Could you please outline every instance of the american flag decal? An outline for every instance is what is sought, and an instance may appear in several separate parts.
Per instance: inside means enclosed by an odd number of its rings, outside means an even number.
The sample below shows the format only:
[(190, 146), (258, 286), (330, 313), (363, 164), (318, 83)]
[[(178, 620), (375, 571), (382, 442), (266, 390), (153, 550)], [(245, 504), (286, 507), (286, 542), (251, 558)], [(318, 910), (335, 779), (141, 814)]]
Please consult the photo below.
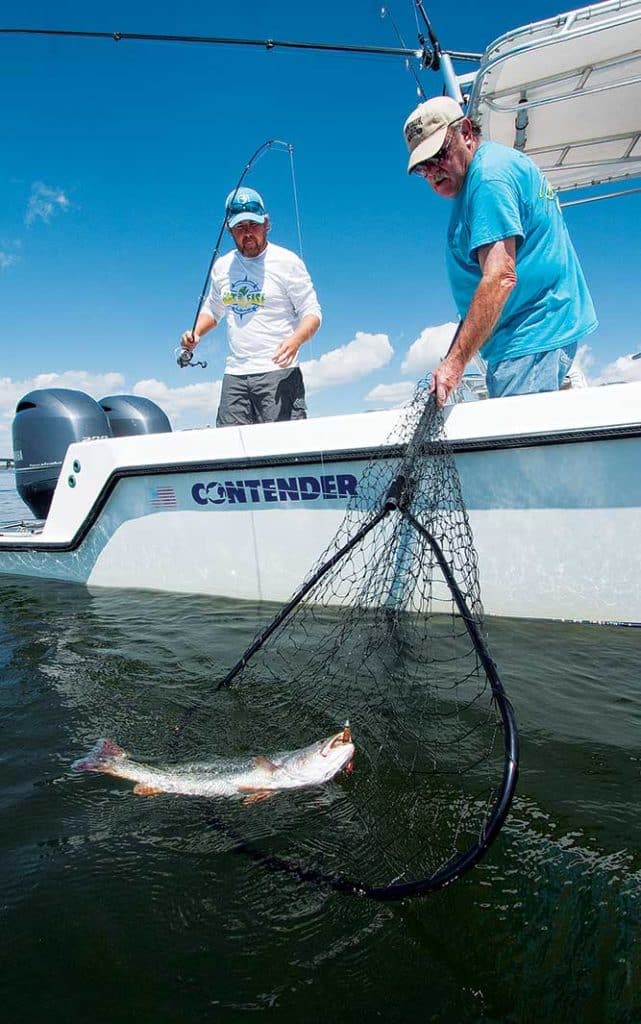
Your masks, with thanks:
[(158, 486), (152, 489), (150, 503), (154, 508), (173, 508), (177, 507), (177, 501), (174, 489), (170, 486)]

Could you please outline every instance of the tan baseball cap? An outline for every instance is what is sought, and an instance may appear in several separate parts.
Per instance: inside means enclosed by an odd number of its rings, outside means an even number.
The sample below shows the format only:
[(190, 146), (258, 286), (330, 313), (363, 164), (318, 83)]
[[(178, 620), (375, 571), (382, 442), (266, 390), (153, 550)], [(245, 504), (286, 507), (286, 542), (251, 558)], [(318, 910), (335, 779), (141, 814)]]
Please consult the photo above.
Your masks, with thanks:
[(460, 106), (455, 100), (447, 96), (442, 96), (427, 100), (418, 106), (407, 119), (404, 125), (404, 135), (410, 154), (408, 173), (411, 173), (416, 165), (434, 156), (444, 143), (448, 126), (465, 116)]

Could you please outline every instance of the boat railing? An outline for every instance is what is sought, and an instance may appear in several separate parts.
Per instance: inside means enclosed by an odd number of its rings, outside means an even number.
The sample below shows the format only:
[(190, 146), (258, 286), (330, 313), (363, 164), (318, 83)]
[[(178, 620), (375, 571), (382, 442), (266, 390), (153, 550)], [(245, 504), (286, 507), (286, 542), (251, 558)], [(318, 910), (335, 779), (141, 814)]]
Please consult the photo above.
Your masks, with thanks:
[(489, 398), (486, 383), (486, 375), (487, 365), (480, 353), (476, 353), (468, 364), (468, 368), (460, 383), (452, 393), (452, 403), (455, 404)]
[(488, 393), (484, 375), (478, 374), (466, 374), (459, 385), (452, 393), (452, 400), (453, 404), (457, 404), (465, 402), (488, 399)]

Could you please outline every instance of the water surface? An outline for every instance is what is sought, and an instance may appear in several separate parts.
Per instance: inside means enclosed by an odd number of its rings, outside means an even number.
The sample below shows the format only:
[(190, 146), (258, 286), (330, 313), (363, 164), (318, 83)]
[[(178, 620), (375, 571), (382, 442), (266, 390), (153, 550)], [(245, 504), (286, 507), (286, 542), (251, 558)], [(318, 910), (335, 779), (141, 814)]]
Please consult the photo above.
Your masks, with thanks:
[[(638, 941), (641, 886), (641, 828), (637, 809), (641, 766), (640, 630), (499, 620), (488, 621), (490, 646), (517, 712), (522, 740), (521, 777), (509, 822), (481, 866), (446, 890), (406, 905), (387, 905), (319, 889), (267, 870), (244, 857), (210, 825), (201, 801), (135, 798), (127, 784), (101, 776), (74, 774), (69, 765), (103, 735), (113, 736), (149, 758), (169, 756), (175, 748), (174, 727), (190, 704), (203, 698), (274, 611), (270, 607), (203, 597), (95, 590), (64, 583), (0, 579), (0, 983), (3, 1019), (15, 1024), (40, 1017), (72, 1024), (127, 1021), (154, 1022), (244, 1021), (261, 1017), (286, 1022), (341, 1020), (530, 1023), (535, 1022), (635, 1022), (641, 1020), (641, 958)], [(0, 519), (19, 515), (11, 474), (0, 474)], [(196, 723), (203, 744), (216, 735), (216, 722), (204, 714)]]

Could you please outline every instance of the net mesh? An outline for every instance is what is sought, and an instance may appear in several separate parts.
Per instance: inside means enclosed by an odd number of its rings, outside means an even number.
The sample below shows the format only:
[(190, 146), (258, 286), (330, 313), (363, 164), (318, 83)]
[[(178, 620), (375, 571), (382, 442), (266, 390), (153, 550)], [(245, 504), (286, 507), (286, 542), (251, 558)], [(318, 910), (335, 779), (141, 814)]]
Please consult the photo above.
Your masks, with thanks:
[(365, 469), (339, 531), (292, 600), (223, 679), (209, 706), (225, 723), (230, 737), (242, 734), (246, 751), (291, 750), (337, 731), (349, 720), (356, 749), (353, 772), (322, 787), (283, 793), (250, 808), (232, 802), (216, 808), (217, 819), (251, 851), (303, 875), (331, 880), (355, 891), (394, 896), (426, 891), (450, 880), (482, 855), (505, 815), (515, 780), (517, 739), (511, 711), (485, 642), (476, 553), (456, 468), (444, 436), (443, 416), (428, 395), (426, 382), (420, 382), (393, 435)]

